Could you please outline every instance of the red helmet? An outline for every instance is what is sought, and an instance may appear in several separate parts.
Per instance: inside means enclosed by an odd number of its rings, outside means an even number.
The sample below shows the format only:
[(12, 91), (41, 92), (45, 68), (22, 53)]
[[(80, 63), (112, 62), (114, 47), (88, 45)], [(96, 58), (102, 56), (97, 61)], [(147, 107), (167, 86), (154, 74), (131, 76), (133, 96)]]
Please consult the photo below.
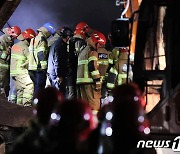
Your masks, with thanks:
[(79, 29), (83, 30), (84, 32), (88, 32), (89, 27), (87, 23), (83, 22), (79, 22), (76, 26), (75, 30), (76, 28), (76, 30)]
[(22, 34), (25, 39), (29, 39), (27, 38), (31, 39), (35, 37), (36, 35), (35, 31), (34, 30), (29, 28), (30, 29), (26, 29), (23, 33), (22, 31)]
[(102, 33), (98, 32), (94, 32), (91, 36), (91, 40), (92, 38), (93, 42), (98, 43), (104, 46), (106, 43), (106, 38)]
[(8, 33), (9, 35), (15, 37), (13, 38), (17, 38), (21, 33), (21, 30), (18, 26), (14, 26), (10, 28), (8, 28)]
[(85, 37), (85, 32), (81, 29), (77, 29), (74, 31), (74, 35), (78, 34), (82, 36), (84, 39)]

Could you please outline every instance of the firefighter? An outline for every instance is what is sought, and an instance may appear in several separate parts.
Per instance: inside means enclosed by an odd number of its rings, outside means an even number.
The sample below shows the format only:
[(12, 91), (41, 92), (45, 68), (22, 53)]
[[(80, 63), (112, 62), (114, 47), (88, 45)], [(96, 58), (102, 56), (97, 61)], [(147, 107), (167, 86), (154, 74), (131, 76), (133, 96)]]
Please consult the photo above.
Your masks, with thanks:
[(74, 36), (73, 36), (75, 47), (75, 54), (78, 56), (81, 51), (87, 46), (87, 42), (86, 41), (87, 37), (88, 25), (84, 23), (83, 25), (82, 23), (80, 24), (81, 23), (77, 24), (76, 28), (74, 32)]
[[(110, 91), (115, 87), (115, 86), (120, 85), (124, 83), (126, 83), (127, 73), (128, 57), (128, 48), (124, 47), (120, 48), (114, 48), (111, 54), (110, 53), (109, 61), (109, 65), (110, 63), (108, 70), (107, 87)], [(129, 68), (131, 68), (130, 65)]]
[[(75, 72), (76, 74), (76, 61), (75, 56), (72, 50), (70, 50), (70, 41), (73, 36), (73, 32), (70, 28), (66, 27), (63, 30), (62, 28), (61, 36), (64, 41), (66, 45), (66, 52), (62, 50), (62, 51), (58, 52), (60, 53), (60, 70), (59, 74), (60, 76), (60, 80), (62, 77), (62, 81), (60, 85), (60, 89), (64, 91), (66, 93), (64, 93), (66, 98), (69, 99), (75, 98), (74, 84), (74, 76), (76, 76), (77, 75), (73, 73)], [(65, 55), (65, 59), (63, 58)]]
[(9, 73), (10, 57), (10, 50), (14, 42), (14, 38), (15, 39), (20, 35), (21, 31), (19, 27), (17, 26), (13, 26), (15, 27), (8, 28), (4, 28), (3, 30), (4, 34), (0, 37), (0, 93), (2, 93), (4, 91), (7, 97), (9, 94), (9, 83), (10, 78)]
[(61, 31), (62, 28), (58, 28), (60, 29), (57, 29), (55, 33), (48, 39), (48, 47), (50, 48), (54, 43), (55, 42), (61, 37), (61, 33), (60, 35)]
[(76, 85), (77, 71), (78, 60), (78, 56), (83, 49), (87, 46), (86, 37), (87, 39), (86, 34), (87, 24), (83, 22), (79, 22), (81, 23), (78, 23), (74, 32), (74, 35), (69, 41), (68, 49), (71, 56), (72, 65), (73, 69), (71, 69), (71, 79), (68, 79), (68, 81), (71, 81), (70, 85), (72, 86), (68, 88), (72, 89), (71, 90), (70, 95), (68, 95), (72, 98), (73, 96), (73, 98), (77, 97), (78, 94), (79, 96), (79, 92), (78, 88), (79, 89)]
[(74, 66), (70, 66), (71, 60), (70, 58), (69, 60), (69, 54), (67, 51), (67, 45), (70, 38), (71, 38), (73, 34), (71, 29), (67, 27), (63, 27), (61, 30), (60, 35), (61, 36), (52, 46), (50, 50), (48, 61), (48, 71), (47, 69), (49, 79), (53, 87), (55, 87), (63, 93), (67, 98), (68, 93), (67, 92), (67, 78), (70, 72), (69, 71), (70, 68)]
[(48, 46), (47, 41), (48, 38), (55, 33), (55, 30), (52, 24), (51, 23), (47, 23), (38, 29), (37, 30), (38, 33), (36, 37), (32, 39), (31, 40), (29, 48), (30, 53), (29, 56), (29, 63), (28, 68), (32, 81), (33, 79), (34, 85), (34, 95), (37, 95), (38, 92), (45, 88), (46, 82), (47, 63), (49, 50)]
[(20, 41), (12, 46), (11, 53), (10, 71), (10, 75), (11, 75), (17, 91), (17, 104), (25, 106), (31, 106), (33, 96), (34, 86), (32, 81), (28, 73), (27, 64), (28, 66), (28, 58), (29, 52), (28, 48), (30, 41), (30, 39), (34, 38), (36, 34), (35, 34), (34, 30), (30, 29), (26, 29), (23, 33), (22, 31), (22, 35), (19, 35), (18, 38)]
[(110, 52), (105, 49), (105, 48), (106, 40), (105, 36), (101, 33), (100, 32), (96, 32), (96, 33), (92, 35), (92, 37), (96, 42), (96, 38), (98, 41), (98, 39), (103, 38), (103, 40), (105, 40), (104, 42), (99, 42), (97, 45), (98, 60), (99, 70), (101, 78), (102, 87), (101, 91), (102, 97), (103, 100), (106, 97), (107, 93), (106, 83), (107, 73), (106, 74), (109, 64), (108, 57), (109, 59)]
[(98, 69), (98, 60), (97, 45), (100, 44), (105, 44), (106, 42), (105, 38), (103, 35), (99, 35), (95, 33), (87, 40), (88, 44), (84, 49), (79, 55), (78, 59), (77, 78), (77, 82), (76, 82), (80, 89), (80, 97), (87, 100), (88, 101), (91, 108), (93, 110), (96, 112), (98, 111), (100, 107), (101, 89), (101, 78), (100, 73)]

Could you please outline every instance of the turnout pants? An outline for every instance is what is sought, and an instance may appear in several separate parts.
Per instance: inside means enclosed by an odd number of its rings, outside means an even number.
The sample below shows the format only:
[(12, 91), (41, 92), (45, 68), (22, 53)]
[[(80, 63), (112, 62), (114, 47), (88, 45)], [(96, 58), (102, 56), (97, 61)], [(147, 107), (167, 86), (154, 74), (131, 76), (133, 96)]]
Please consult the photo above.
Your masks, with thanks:
[(25, 106), (31, 106), (32, 104), (33, 95), (34, 87), (33, 83), (29, 75), (30, 74), (22, 74), (18, 75), (12, 76), (17, 92), (17, 104)]
[[(10, 88), (9, 84), (10, 80), (10, 76), (9, 69), (7, 68), (2, 68), (0, 67), (0, 93), (3, 92), (4, 91), (6, 95), (6, 97), (8, 97)], [(1, 90), (2, 88), (4, 90), (2, 91)]]
[(32, 80), (34, 84), (34, 97), (36, 97), (40, 91), (41, 92), (44, 88), (45, 90), (46, 82), (46, 78), (47, 78), (46, 74), (46, 70), (43, 70), (39, 71), (29, 71), (30, 77)]
[(95, 85), (93, 84), (81, 84), (83, 85), (78, 85), (80, 94), (80, 98), (88, 101), (89, 104), (92, 110), (94, 110), (98, 111), (100, 109), (100, 105), (101, 91), (96, 91), (95, 89)]

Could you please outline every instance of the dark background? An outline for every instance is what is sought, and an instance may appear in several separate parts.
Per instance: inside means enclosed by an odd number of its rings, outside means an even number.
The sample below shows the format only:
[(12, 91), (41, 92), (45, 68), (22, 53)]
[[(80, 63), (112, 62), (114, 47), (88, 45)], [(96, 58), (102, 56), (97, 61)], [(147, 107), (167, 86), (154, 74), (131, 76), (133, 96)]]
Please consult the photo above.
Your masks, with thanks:
[(55, 29), (63, 26), (67, 26), (73, 29), (76, 24), (81, 21), (84, 21), (88, 23), (90, 27), (97, 30), (103, 32), (106, 36), (110, 29), (111, 21), (119, 17), (120, 15), (120, 7), (115, 5), (116, 0), (22, 0), (21, 2), (11, 17), (8, 22), (11, 26), (16, 25), (20, 26), (23, 31), (27, 28), (33, 28), (34, 30), (38, 28), (44, 24), (44, 23), (49, 22), (53, 23), (55, 25)]

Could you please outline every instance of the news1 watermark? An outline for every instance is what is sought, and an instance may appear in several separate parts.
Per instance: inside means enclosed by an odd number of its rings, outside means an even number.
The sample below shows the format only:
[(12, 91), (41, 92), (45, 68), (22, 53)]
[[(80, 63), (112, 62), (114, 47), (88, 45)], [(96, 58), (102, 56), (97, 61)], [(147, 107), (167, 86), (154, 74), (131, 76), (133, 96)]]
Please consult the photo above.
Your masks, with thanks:
[(176, 136), (178, 137), (174, 138), (174, 140), (146, 140), (148, 141), (142, 140), (138, 141), (137, 146), (137, 148), (170, 148), (175, 152), (180, 152), (180, 136)]

